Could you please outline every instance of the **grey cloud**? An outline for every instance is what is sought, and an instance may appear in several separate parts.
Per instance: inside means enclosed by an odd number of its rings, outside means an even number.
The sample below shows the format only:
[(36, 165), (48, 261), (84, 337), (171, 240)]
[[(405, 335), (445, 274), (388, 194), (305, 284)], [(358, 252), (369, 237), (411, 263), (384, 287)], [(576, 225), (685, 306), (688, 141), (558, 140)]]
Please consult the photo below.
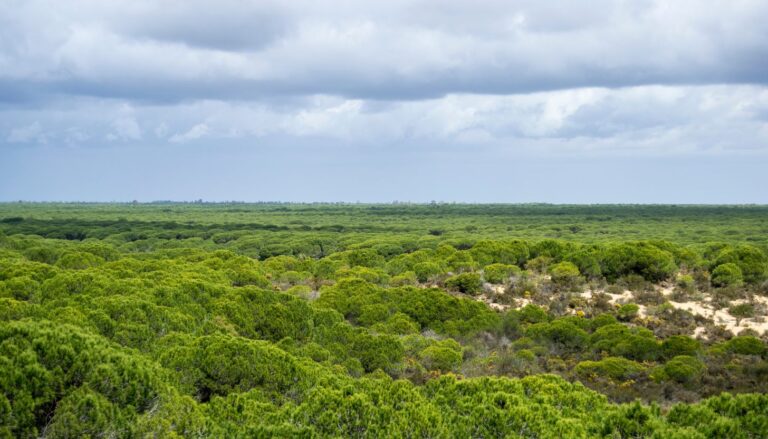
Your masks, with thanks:
[(220, 0), (213, 2), (206, 0), (170, 0), (161, 2), (139, 2), (133, 7), (128, 6), (127, 11), (120, 11), (120, 16), (115, 16), (117, 11), (106, 11), (119, 32), (138, 39), (150, 39), (180, 43), (191, 46), (209, 49), (242, 51), (258, 49), (270, 44), (284, 35), (289, 29), (291, 20), (282, 2), (270, 1)]
[(491, 1), (487, 2), (427, 1), (354, 2), (342, 1), (252, 2), (243, 0), (178, 2), (73, 0), (65, 3), (48, 0), (15, 1), (0, 10), (0, 21), (14, 24), (0, 31), (3, 71), (0, 75), (0, 99), (13, 102), (34, 96), (32, 91), (144, 101), (173, 102), (194, 99), (258, 100), (279, 96), (323, 94), (363, 99), (406, 100), (430, 99), (453, 93), (513, 94), (581, 87), (620, 87), (653, 84), (765, 84), (768, 80), (768, 4), (761, 1), (723, 2), (607, 1), (589, 2)]
[(513, 147), (517, 152), (536, 155), (567, 154), (635, 154), (649, 156), (661, 156), (673, 153), (725, 153), (746, 149), (758, 154), (768, 154), (768, 130), (762, 117), (768, 107), (768, 93), (765, 88), (750, 86), (649, 86), (616, 89), (602, 88), (577, 89), (519, 95), (454, 94), (427, 100), (377, 101), (347, 99), (336, 96), (316, 96), (281, 105), (261, 102), (199, 100), (170, 105), (141, 104), (127, 105), (119, 100), (83, 99), (64, 100), (44, 108), (0, 111), (0, 137), (8, 139), (12, 131), (44, 120), (46, 142), (71, 144), (78, 141), (73, 132), (82, 133), (80, 144), (97, 148), (105, 138), (129, 145), (138, 142), (162, 146), (171, 143), (202, 143), (225, 144), (235, 141), (253, 142), (256, 146), (270, 141), (287, 148), (298, 139), (323, 139), (357, 148), (391, 148), (393, 154), (417, 144), (426, 149), (481, 148), (504, 150)]

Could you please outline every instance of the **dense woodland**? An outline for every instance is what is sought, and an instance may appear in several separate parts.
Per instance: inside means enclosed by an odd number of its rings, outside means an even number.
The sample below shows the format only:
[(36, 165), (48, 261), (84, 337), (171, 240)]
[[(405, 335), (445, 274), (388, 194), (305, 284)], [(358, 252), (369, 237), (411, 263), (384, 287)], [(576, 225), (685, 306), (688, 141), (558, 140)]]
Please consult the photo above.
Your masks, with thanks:
[[(768, 438), (768, 337), (760, 328), (768, 314), (768, 206), (604, 206), (405, 204), (390, 205), (241, 203), (69, 204), (0, 203), (0, 437), (448, 437)], [(736, 320), (736, 325), (724, 326), (716, 318), (684, 310), (674, 304), (699, 302)]]

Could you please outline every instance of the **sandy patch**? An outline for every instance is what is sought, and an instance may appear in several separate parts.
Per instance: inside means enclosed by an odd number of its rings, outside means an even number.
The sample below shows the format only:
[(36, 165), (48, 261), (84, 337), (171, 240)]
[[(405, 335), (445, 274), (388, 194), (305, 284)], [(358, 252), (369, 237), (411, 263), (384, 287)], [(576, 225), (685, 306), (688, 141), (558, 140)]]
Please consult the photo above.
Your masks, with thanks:
[[(768, 329), (768, 322), (759, 320), (765, 320), (764, 317), (748, 318), (743, 319), (739, 322), (736, 318), (729, 314), (727, 309), (723, 309), (715, 310), (712, 306), (705, 302), (677, 302), (672, 301), (668, 302), (675, 308), (685, 310), (695, 315), (699, 315), (712, 320), (716, 325), (724, 327), (736, 335), (746, 329), (750, 329), (755, 331), (759, 334), (764, 334)], [(731, 305), (736, 305), (748, 302), (745, 300), (734, 300)], [(694, 335), (696, 335), (699, 328), (695, 328)]]

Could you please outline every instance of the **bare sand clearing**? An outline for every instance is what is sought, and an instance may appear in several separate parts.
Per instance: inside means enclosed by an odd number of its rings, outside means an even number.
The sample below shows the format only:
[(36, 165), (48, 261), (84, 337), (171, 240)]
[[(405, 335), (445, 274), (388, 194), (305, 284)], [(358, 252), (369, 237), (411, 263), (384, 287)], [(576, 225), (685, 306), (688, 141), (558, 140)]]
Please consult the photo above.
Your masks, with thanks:
[[(706, 293), (701, 301), (693, 301), (677, 302), (668, 299), (668, 303), (675, 308), (687, 311), (694, 315), (698, 315), (711, 320), (714, 324), (722, 327), (737, 335), (747, 329), (753, 330), (760, 334), (768, 333), (768, 319), (764, 316), (757, 316), (753, 318), (745, 318), (740, 321), (735, 317), (729, 314), (727, 309), (716, 309), (711, 305), (712, 298)], [(608, 302), (614, 305), (621, 305), (635, 302), (633, 291), (625, 290), (620, 294), (609, 293), (602, 289), (584, 291), (579, 296), (590, 301), (595, 295), (600, 293), (605, 294), (609, 297)], [(482, 294), (476, 299), (485, 303), (494, 310), (505, 311), (511, 308), (519, 309), (531, 303), (531, 299), (521, 298), (514, 299), (514, 305), (501, 304), (493, 302), (486, 294)], [(486, 285), (486, 288), (496, 295), (505, 295), (505, 287), (500, 285)], [(755, 296), (752, 301), (768, 309), (768, 297)], [(665, 284), (658, 290), (667, 298), (673, 293), (674, 288)], [(706, 327), (698, 326), (693, 333), (693, 337), (706, 337)], [(638, 315), (643, 318), (648, 316), (648, 306), (638, 304)], [(730, 305), (737, 305), (749, 301), (742, 299), (732, 301)]]

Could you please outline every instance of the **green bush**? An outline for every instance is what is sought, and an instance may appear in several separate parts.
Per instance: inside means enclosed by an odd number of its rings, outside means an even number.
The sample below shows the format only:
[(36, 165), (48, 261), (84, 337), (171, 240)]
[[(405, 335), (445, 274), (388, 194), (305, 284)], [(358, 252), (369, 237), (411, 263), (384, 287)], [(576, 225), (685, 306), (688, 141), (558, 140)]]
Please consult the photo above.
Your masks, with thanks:
[(549, 268), (549, 272), (553, 283), (559, 288), (574, 289), (584, 282), (577, 266), (571, 262), (561, 262)]
[(614, 281), (620, 277), (632, 274), (640, 275), (645, 279), (652, 282), (657, 282), (665, 280), (672, 276), (677, 270), (673, 254), (647, 243), (626, 243), (608, 246), (602, 254), (603, 273), (609, 280)]
[(419, 353), (422, 364), (429, 370), (435, 370), (443, 372), (448, 372), (457, 370), (462, 364), (462, 355), (461, 348), (456, 342), (451, 343), (440, 343), (426, 348)]
[(85, 252), (67, 252), (58, 258), (55, 264), (59, 268), (71, 270), (82, 270), (93, 267), (96, 267), (104, 263), (104, 259), (99, 256)]
[(694, 356), (701, 351), (701, 343), (697, 340), (688, 336), (677, 335), (669, 337), (662, 342), (662, 347), (661, 347), (664, 358), (670, 359), (677, 356)]
[(584, 361), (577, 364), (575, 370), (577, 374), (585, 378), (594, 375), (601, 377), (607, 377), (616, 380), (625, 380), (637, 377), (640, 374), (646, 370), (642, 364), (624, 358), (616, 357), (608, 357), (598, 361)]
[(725, 349), (729, 352), (744, 355), (764, 355), (766, 352), (766, 346), (762, 341), (752, 336), (736, 336), (724, 344)]
[(486, 281), (493, 284), (503, 284), (508, 281), (511, 276), (519, 274), (521, 272), (520, 268), (514, 265), (497, 263), (495, 264), (491, 264), (483, 268), (483, 275)]
[(630, 303), (623, 305), (617, 310), (617, 314), (620, 320), (625, 321), (629, 321), (635, 318), (638, 314), (640, 309), (638, 305), (633, 303)]
[(454, 291), (458, 291), (467, 294), (474, 295), (478, 293), (482, 290), (482, 280), (480, 275), (476, 273), (462, 273), (451, 277), (446, 280), (445, 283), (446, 288)]
[(597, 329), (589, 338), (589, 343), (595, 351), (602, 352), (606, 352), (614, 356), (621, 356), (632, 360), (641, 361), (652, 361), (657, 359), (661, 354), (661, 346), (651, 331), (645, 328), (635, 327), (631, 328), (622, 324), (604, 325)]
[(532, 339), (539, 340), (570, 350), (579, 350), (585, 346), (589, 335), (582, 329), (567, 320), (556, 320), (550, 323), (539, 323), (530, 325), (526, 331), (526, 335)]
[(674, 357), (665, 364), (659, 368), (659, 372), (655, 374), (655, 379), (670, 379), (682, 383), (688, 383), (698, 378), (706, 368), (703, 362), (696, 357), (685, 355), (680, 355)]
[(716, 267), (712, 272), (712, 284), (719, 287), (738, 286), (742, 285), (744, 280), (742, 272), (738, 265), (734, 263), (726, 263)]
[(413, 266), (413, 271), (414, 271), (419, 282), (424, 283), (434, 281), (445, 272), (437, 263), (431, 262), (423, 262), (417, 264)]

